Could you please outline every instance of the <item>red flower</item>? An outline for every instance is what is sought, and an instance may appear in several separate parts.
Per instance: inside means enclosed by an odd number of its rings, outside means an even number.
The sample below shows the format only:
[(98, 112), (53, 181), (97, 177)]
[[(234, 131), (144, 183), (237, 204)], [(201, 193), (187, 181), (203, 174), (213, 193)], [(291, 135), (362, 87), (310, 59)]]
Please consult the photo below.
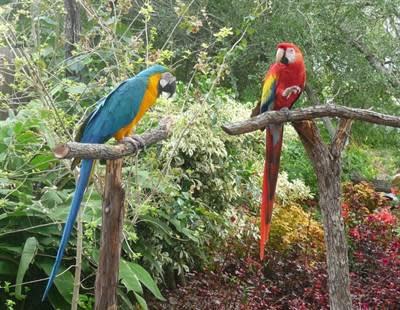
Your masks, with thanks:
[(354, 228), (349, 230), (349, 235), (354, 238), (354, 239), (359, 240), (361, 239), (361, 235), (358, 229), (359, 228)]
[(380, 223), (388, 225), (394, 225), (396, 222), (396, 217), (392, 214), (388, 208), (383, 208), (378, 212), (369, 216), (369, 220)]
[(342, 206), (342, 217), (345, 219), (347, 219), (348, 215), (349, 215), (350, 209), (349, 205), (345, 203), (343, 203)]

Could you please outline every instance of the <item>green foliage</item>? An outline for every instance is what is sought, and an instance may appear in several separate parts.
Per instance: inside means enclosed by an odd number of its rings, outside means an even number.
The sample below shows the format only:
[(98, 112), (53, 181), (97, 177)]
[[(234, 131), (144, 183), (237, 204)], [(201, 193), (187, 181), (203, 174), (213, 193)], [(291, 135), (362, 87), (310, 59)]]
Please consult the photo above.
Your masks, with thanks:
[(35, 237), (31, 237), (26, 240), (21, 256), (21, 258), (17, 273), (15, 294), (16, 298), (20, 300), (24, 298), (21, 294), (22, 288), (22, 282), (25, 274), (28, 268), (36, 254), (38, 245), (38, 243)]
[[(74, 177), (67, 162), (55, 160), (50, 150), (59, 142), (71, 140), (78, 125), (98, 100), (110, 91), (121, 81), (132, 76), (151, 63), (162, 63), (172, 68), (179, 81), (177, 95), (173, 100), (159, 100), (158, 105), (145, 116), (138, 129), (142, 132), (154, 127), (164, 115), (173, 115), (175, 122), (172, 136), (162, 144), (146, 150), (136, 158), (126, 159), (123, 171), (128, 203), (122, 250), (120, 305), (131, 310), (136, 304), (146, 309), (144, 286), (157, 298), (163, 299), (155, 283), (165, 284), (171, 276), (176, 279), (189, 271), (209, 264), (214, 247), (224, 245), (234, 234), (239, 253), (248, 251), (245, 240), (256, 239), (258, 235), (258, 214), (264, 151), (264, 132), (231, 138), (221, 131), (220, 124), (248, 117), (252, 103), (239, 103), (259, 99), (262, 78), (273, 58), (274, 48), (278, 41), (294, 41), (304, 50), (308, 71), (308, 81), (322, 102), (331, 102), (399, 114), (398, 89), (389, 83), (397, 78), (396, 65), (400, 56), (392, 52), (399, 49), (395, 1), (377, 1), (366, 5), (362, 0), (342, 4), (311, 1), (182, 1), (169, 2), (157, 0), (142, 1), (86, 2), (81, 8), (81, 34), (70, 58), (65, 59), (63, 21), (64, 1), (29, 1), (0, 3), (0, 46), (16, 47), (15, 73), (10, 92), (0, 93), (1, 107), (10, 110), (10, 118), (0, 122), (0, 238), (0, 274), (1, 278), (0, 305), (10, 309), (19, 309), (28, 304), (37, 309), (43, 307), (38, 298), (43, 290), (44, 282), (25, 283), (47, 277), (57, 248), (74, 187)], [(276, 248), (282, 251), (293, 250), (297, 242), (303, 250), (309, 243), (308, 234), (315, 233), (319, 241), (321, 236), (320, 225), (294, 203), (317, 193), (316, 179), (311, 165), (292, 127), (286, 125), (277, 198), (282, 206), (276, 209), (272, 235)], [(355, 172), (372, 179), (379, 174), (392, 175), (400, 163), (398, 130), (355, 124), (353, 141), (346, 150), (343, 167), (345, 181)], [(87, 192), (83, 217), (84, 233), (83, 239), (82, 287), (93, 287), (98, 244), (103, 166), (98, 165), (95, 177)], [(72, 292), (75, 236), (72, 236), (61, 269), (64, 273), (57, 278), (47, 306), (62, 309), (70, 308)], [(382, 62), (387, 61), (387, 74), (376, 71), (362, 52), (351, 43), (354, 38), (361, 41), (366, 50)], [(84, 309), (91, 309), (94, 302), (89, 290), (82, 288), (78, 305)], [(13, 96), (18, 96), (24, 103), (15, 108)], [(309, 105), (304, 94), (297, 106)], [(237, 210), (244, 207), (245, 215)]]
[(313, 219), (312, 214), (306, 213), (301, 207), (294, 205), (289, 206), (277, 206), (274, 213), (273, 225), (271, 227), (271, 232), (270, 243), (272, 248), (281, 252), (292, 252), (308, 256), (321, 257), (324, 252), (324, 241), (322, 225)]
[(377, 170), (374, 164), (373, 157), (371, 155), (371, 150), (368, 149), (368, 147), (354, 144), (350, 144), (345, 151), (343, 161), (343, 174), (345, 179), (349, 180), (352, 173), (357, 172), (368, 179), (373, 179), (377, 174)]
[(165, 298), (161, 294), (156, 284), (148, 272), (144, 268), (137, 264), (123, 260), (122, 259), (120, 263), (119, 276), (121, 282), (126, 288), (128, 292), (133, 291), (137, 301), (143, 309), (147, 309), (147, 304), (143, 297), (143, 293), (142, 284), (151, 291), (154, 296), (161, 301), (165, 301)]
[(304, 181), (304, 183), (308, 185), (313, 193), (317, 193), (317, 182), (314, 170), (301, 142), (296, 133), (293, 127), (289, 125), (284, 127), (284, 133), (281, 163), (281, 169), (287, 173), (289, 180), (299, 179)]

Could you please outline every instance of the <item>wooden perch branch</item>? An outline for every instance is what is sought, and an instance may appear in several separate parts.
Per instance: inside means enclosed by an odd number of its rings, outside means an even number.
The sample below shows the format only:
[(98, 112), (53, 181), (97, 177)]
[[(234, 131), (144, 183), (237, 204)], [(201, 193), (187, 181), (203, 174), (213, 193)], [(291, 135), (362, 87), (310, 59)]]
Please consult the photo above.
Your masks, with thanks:
[(295, 110), (285, 111), (269, 111), (271, 112), (261, 114), (253, 118), (238, 122), (225, 125), (221, 127), (225, 132), (231, 135), (237, 135), (252, 132), (264, 128), (269, 124), (307, 120), (324, 117), (339, 117), (349, 119), (355, 119), (388, 126), (400, 128), (400, 116), (395, 116), (383, 114), (368, 110), (347, 107), (335, 105), (325, 105), (321, 106), (318, 106)]
[(123, 156), (132, 155), (136, 153), (143, 148), (151, 145), (167, 138), (170, 134), (172, 121), (169, 117), (160, 121), (160, 127), (139, 136), (132, 136), (143, 142), (143, 146), (138, 142), (134, 144), (132, 143), (126, 142), (116, 145), (92, 144), (73, 142), (57, 145), (53, 151), (56, 158), (61, 159), (79, 158), (84, 159), (115, 159), (123, 157)]

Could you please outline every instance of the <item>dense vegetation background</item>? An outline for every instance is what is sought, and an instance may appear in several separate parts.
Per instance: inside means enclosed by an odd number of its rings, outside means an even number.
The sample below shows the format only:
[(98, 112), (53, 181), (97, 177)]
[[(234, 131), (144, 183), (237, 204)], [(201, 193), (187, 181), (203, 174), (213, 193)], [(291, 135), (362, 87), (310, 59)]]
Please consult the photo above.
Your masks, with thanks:
[[(259, 98), (263, 75), (273, 60), (276, 43), (286, 41), (296, 42), (304, 51), (309, 85), (316, 97), (312, 100), (304, 94), (296, 107), (322, 103), (334, 103), (400, 115), (400, 0), (357, 1), (263, 0), (246, 1), (162, 0), (77, 1), (79, 36), (72, 41), (64, 29), (66, 8), (73, 0), (38, 0), (18, 1), (2, 0), (0, 6), (0, 98), (4, 119), (0, 123), (0, 306), (9, 309), (70, 309), (74, 284), (80, 281), (74, 275), (76, 255), (83, 258), (78, 308), (92, 310), (94, 281), (99, 247), (100, 211), (104, 166), (98, 165), (91, 185), (88, 189), (78, 227), (63, 260), (63, 274), (57, 278), (48, 302), (41, 304), (40, 299), (55, 254), (76, 181), (67, 161), (54, 160), (51, 150), (56, 143), (71, 140), (77, 127), (98, 100), (122, 81), (153, 63), (162, 63), (172, 68), (179, 81), (176, 98), (160, 99), (156, 107), (146, 115), (136, 131), (143, 132), (155, 126), (166, 114), (176, 119), (172, 138), (124, 162), (124, 178), (127, 200), (119, 294), (121, 309), (131, 309), (135, 306), (160, 308), (172, 306), (184, 309), (196, 305), (203, 309), (327, 308), (327, 296), (323, 236), (316, 199), (318, 195), (314, 173), (294, 130), (286, 126), (278, 194), (278, 206), (275, 210), (267, 265), (261, 265), (257, 260), (258, 215), (264, 147), (263, 133), (258, 132), (238, 137), (229, 137), (220, 130), (220, 124), (247, 117), (255, 101)], [(349, 238), (353, 303), (357, 307), (397, 307), (400, 303), (400, 243), (399, 206), (383, 199), (370, 185), (345, 183), (343, 211)], [(356, 122), (344, 157), (343, 182), (356, 173), (370, 180), (377, 178), (390, 180), (400, 167), (400, 135), (398, 130)], [(330, 134), (322, 121), (320, 127), (327, 140)]]

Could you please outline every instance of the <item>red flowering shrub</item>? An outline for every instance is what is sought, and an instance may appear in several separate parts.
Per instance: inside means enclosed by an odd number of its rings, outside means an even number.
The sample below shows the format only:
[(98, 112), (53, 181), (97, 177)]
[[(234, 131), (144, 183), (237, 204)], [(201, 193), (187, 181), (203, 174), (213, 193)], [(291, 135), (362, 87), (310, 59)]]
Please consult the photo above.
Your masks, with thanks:
[(362, 182), (358, 184), (345, 183), (343, 187), (343, 191), (344, 201), (350, 203), (352, 210), (357, 210), (356, 214), (361, 212), (358, 212), (367, 209), (367, 210), (372, 211), (384, 205), (385, 201), (381, 194), (375, 191), (372, 185), (366, 182)]
[[(383, 198), (379, 198), (377, 193), (371, 192), (370, 186), (365, 184), (361, 185), (356, 185), (352, 190), (350, 186), (345, 187), (345, 201), (342, 206), (342, 212), (348, 232), (350, 250), (351, 286), (353, 297), (353, 306), (362, 309), (378, 308), (393, 309), (400, 306), (400, 238), (395, 232), (398, 228), (399, 221), (392, 211), (389, 206), (384, 206), (384, 202)], [(363, 207), (364, 204), (369, 207)]]
[[(297, 249), (282, 252), (269, 246), (265, 261), (260, 262), (258, 258), (258, 239), (250, 227), (256, 225), (258, 219), (248, 214), (247, 225), (243, 224), (240, 234), (230, 234), (222, 248), (215, 249), (214, 263), (209, 270), (190, 274), (185, 285), (174, 291), (167, 293), (169, 304), (158, 305), (153, 308), (162, 309), (205, 309), (236, 309), (240, 310), (255, 309), (328, 309), (327, 270), (324, 259)], [(342, 212), (348, 234), (350, 264), (351, 290), (354, 309), (400, 309), (400, 250), (399, 221), (395, 214), (400, 208), (385, 206), (385, 200), (365, 183), (354, 186), (346, 185)]]

